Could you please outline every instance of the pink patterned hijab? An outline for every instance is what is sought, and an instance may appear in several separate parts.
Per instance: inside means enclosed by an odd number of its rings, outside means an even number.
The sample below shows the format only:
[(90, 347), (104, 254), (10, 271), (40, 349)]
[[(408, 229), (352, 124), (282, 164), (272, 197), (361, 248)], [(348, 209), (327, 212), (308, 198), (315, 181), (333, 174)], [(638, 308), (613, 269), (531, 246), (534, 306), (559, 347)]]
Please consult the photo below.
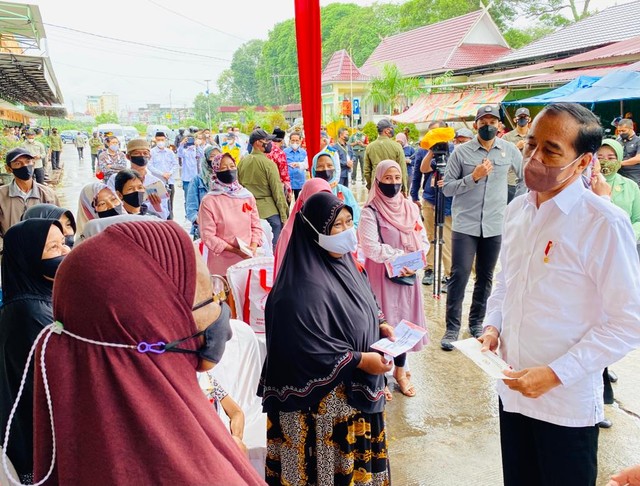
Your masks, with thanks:
[(381, 181), (387, 171), (391, 168), (396, 168), (401, 174), (401, 169), (398, 163), (392, 160), (383, 160), (377, 165), (375, 175), (375, 180), (369, 193), (367, 204), (374, 207), (380, 216), (401, 232), (412, 236), (413, 238), (416, 250), (422, 246), (422, 242), (420, 236), (422, 229), (419, 210), (416, 204), (405, 198), (401, 192), (390, 198), (384, 195), (378, 186), (378, 182)]

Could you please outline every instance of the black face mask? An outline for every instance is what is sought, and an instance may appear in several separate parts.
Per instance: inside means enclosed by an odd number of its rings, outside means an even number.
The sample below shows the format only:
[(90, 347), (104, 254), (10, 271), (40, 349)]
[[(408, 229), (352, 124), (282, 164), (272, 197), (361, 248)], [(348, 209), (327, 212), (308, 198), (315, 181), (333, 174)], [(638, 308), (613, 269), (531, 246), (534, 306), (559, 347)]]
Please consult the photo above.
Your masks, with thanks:
[(99, 218), (105, 218), (113, 216), (116, 216), (121, 214), (116, 208), (112, 208), (107, 210), (97, 212)]
[(332, 180), (334, 176), (335, 172), (335, 169), (331, 169), (327, 170), (317, 170), (315, 173), (315, 177), (326, 180), (328, 182)]
[(529, 122), (530, 121), (526, 118), (522, 117), (523, 118), (518, 118), (517, 122), (518, 126), (523, 127), (527, 126)]
[(484, 125), (478, 129), (478, 135), (485, 141), (490, 141), (494, 139), (496, 137), (498, 129), (495, 126), (491, 125)]
[[(189, 337), (166, 344), (163, 349), (167, 352), (177, 352), (182, 353), (197, 354), (200, 358), (214, 363), (218, 363), (224, 354), (226, 343), (232, 336), (230, 324), (230, 310), (227, 304), (223, 302), (221, 305), (221, 312), (219, 317), (204, 330), (197, 333)], [(199, 337), (199, 336), (204, 335), (205, 344), (201, 349), (193, 350), (180, 348), (176, 347), (183, 342)], [(213, 298), (208, 300), (197, 305), (192, 310), (196, 310), (213, 302)]]
[[(621, 133), (620, 136), (623, 141), (627, 141), (630, 137), (630, 135), (629, 134), (625, 132), (626, 133)], [(14, 172), (15, 174), (15, 171)]]
[(150, 160), (146, 157), (142, 156), (131, 156), (131, 160), (132, 164), (137, 165), (135, 166), (143, 167), (147, 165), (149, 161)]
[(145, 191), (136, 191), (122, 196), (123, 201), (133, 208), (138, 208), (142, 205), (144, 201)]
[(264, 149), (264, 153), (270, 153), (272, 149), (272, 142), (268, 142), (267, 144), (263, 145)]
[(41, 260), (41, 265), (42, 271), (42, 275), (50, 279), (54, 279), (58, 268), (60, 264), (64, 258), (64, 254), (60, 256)]
[(12, 169), (15, 178), (26, 181), (32, 178), (34, 173), (34, 164), (23, 166), (17, 169)]
[(216, 172), (216, 176), (219, 181), (226, 184), (230, 184), (236, 181), (237, 179), (237, 170), (228, 170), (224, 171)]
[(73, 247), (75, 239), (75, 236), (73, 235), (69, 235), (65, 236), (65, 245), (71, 248)]
[(378, 181), (378, 185), (381, 191), (386, 197), (391, 198), (393, 197), (399, 193), (401, 188), (401, 184), (393, 184), (383, 183)]

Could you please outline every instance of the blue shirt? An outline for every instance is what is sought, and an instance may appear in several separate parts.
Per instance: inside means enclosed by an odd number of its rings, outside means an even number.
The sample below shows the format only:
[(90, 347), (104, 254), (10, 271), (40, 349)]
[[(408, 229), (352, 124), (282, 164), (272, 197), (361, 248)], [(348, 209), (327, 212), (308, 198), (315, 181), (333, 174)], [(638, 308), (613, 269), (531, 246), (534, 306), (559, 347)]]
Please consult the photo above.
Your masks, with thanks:
[[(429, 151), (420, 147), (415, 153), (415, 160), (416, 164), (413, 173), (410, 194), (413, 201), (419, 201), (419, 191), (422, 186), (423, 192), (423, 199), (435, 207), (436, 197), (435, 188), (431, 187), (432, 171), (424, 175), (420, 170), (420, 165), (425, 156), (428, 155)], [(451, 216), (452, 197), (445, 197), (445, 208), (444, 210), (445, 216)], [(440, 176), (443, 177), (444, 173)]]
[[(308, 164), (306, 151), (301, 148), (294, 150), (290, 147), (288, 147), (283, 150), (287, 158), (288, 170), (292, 189), (300, 190), (306, 181), (306, 175)], [(292, 167), (292, 164), (296, 164), (299, 163), (304, 163), (304, 168)]]
[(412, 146), (408, 145), (406, 145), (403, 149), (404, 154), (407, 159), (410, 159), (409, 165), (413, 165), (415, 161), (416, 150)]
[(348, 176), (350, 170), (347, 165), (348, 160), (353, 160), (354, 156), (351, 146), (347, 144), (343, 147), (340, 143), (336, 142), (332, 147), (334, 151), (338, 154), (340, 165), (340, 178), (344, 178)]

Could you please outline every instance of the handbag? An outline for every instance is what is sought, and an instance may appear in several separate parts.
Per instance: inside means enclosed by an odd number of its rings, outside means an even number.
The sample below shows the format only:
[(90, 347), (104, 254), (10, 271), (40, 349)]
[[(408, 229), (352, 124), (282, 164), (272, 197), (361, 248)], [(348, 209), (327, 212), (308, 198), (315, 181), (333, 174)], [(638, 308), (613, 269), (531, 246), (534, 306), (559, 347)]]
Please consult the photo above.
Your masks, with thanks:
[[(412, 286), (416, 283), (417, 278), (416, 274), (409, 276), (401, 276), (389, 277), (385, 270), (385, 276), (390, 280), (395, 283), (401, 285)], [(380, 243), (385, 244), (382, 236), (381, 229), (378, 217), (378, 213), (376, 209), (372, 206), (368, 204), (367, 208), (371, 209), (374, 215), (376, 222)]]

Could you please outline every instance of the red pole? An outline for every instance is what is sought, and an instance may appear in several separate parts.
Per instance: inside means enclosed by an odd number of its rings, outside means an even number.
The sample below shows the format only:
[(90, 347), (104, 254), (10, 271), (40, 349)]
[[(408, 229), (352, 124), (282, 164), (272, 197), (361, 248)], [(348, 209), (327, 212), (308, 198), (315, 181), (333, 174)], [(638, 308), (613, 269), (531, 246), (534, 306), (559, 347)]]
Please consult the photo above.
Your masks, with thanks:
[(322, 64), (320, 8), (319, 0), (295, 0), (295, 15), (299, 78), (305, 137), (310, 170), (313, 156), (319, 151), (320, 141), (321, 111), (322, 106), (321, 99), (321, 72)]

